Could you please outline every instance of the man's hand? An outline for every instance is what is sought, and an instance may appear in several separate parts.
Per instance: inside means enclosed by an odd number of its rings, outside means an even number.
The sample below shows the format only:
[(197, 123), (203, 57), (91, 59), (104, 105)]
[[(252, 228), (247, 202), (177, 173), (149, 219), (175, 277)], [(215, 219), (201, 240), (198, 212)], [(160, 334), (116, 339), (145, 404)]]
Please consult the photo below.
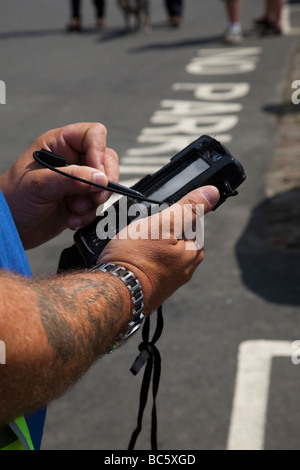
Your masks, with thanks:
[(114, 151), (106, 147), (106, 129), (103, 125), (96, 123), (77, 123), (47, 132), (37, 139), (32, 145), (15, 163), (9, 170), (0, 177), (0, 187), (9, 206), (25, 249), (36, 247), (57, 235), (66, 228), (74, 229), (86, 225), (94, 220), (97, 206), (107, 200), (110, 193), (60, 175), (47, 169), (42, 168), (33, 160), (33, 152), (43, 148), (62, 155), (67, 158), (69, 167), (63, 168), (65, 172), (106, 186), (108, 179), (117, 182), (119, 177), (118, 157)]
[[(0, 323), (1, 339), (5, 342), (7, 353), (7, 366), (1, 370), (0, 393), (0, 426), (25, 413), (36, 410), (61, 394), (80, 378), (96, 359), (105, 354), (119, 337), (121, 332), (127, 331), (132, 307), (129, 292), (122, 281), (107, 273), (86, 271), (50, 277), (46, 279), (29, 279), (0, 270)], [(198, 204), (203, 204), (205, 213), (211, 210), (218, 200), (219, 196), (218, 190), (213, 187), (204, 187), (199, 190), (193, 191), (175, 205), (147, 219), (136, 221), (143, 237), (139, 239), (112, 239), (101, 254), (100, 261), (123, 265), (131, 270), (141, 282), (144, 295), (145, 313), (148, 314), (160, 305), (177, 289), (190, 279), (194, 271), (203, 258), (203, 250), (190, 239), (185, 240), (180, 219), (186, 218), (184, 209), (188, 206), (192, 211), (188, 221), (193, 224), (198, 216), (196, 209)], [(150, 227), (156, 226), (163, 230), (162, 220), (167, 220), (170, 215), (170, 230), (166, 227), (159, 240), (148, 237)], [(149, 226), (149, 219), (154, 224)]]
[[(213, 186), (206, 186), (189, 193), (176, 204), (162, 212), (145, 219), (141, 219), (130, 224), (138, 224), (138, 231), (141, 236), (137, 239), (130, 239), (128, 227), (121, 232), (118, 236), (110, 241), (101, 254), (98, 262), (109, 262), (125, 267), (134, 273), (141, 283), (144, 295), (145, 313), (149, 314), (160, 305), (180, 287), (190, 280), (195, 270), (204, 258), (203, 247), (199, 247), (194, 241), (185, 239), (183, 228), (187, 222), (192, 226), (198, 217), (197, 206), (203, 204), (205, 214), (215, 206), (219, 199), (219, 191)], [(151, 227), (159, 227), (160, 239), (151, 239)], [(188, 221), (183, 220), (189, 212)], [(170, 220), (170, 224), (162, 222)], [(190, 211), (185, 211), (186, 207)]]

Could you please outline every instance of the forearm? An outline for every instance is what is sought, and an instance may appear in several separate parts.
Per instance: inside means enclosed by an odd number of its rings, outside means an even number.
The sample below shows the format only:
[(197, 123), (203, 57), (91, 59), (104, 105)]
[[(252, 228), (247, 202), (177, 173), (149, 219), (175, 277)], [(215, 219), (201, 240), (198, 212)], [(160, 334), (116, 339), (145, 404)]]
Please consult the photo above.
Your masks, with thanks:
[(129, 293), (122, 281), (108, 274), (83, 272), (42, 280), (29, 280), (15, 276), (9, 276), (5, 273), (0, 274), (0, 340), (4, 341), (6, 346), (6, 365), (0, 366), (0, 426), (17, 415), (40, 407), (61, 394), (71, 385), (80, 378), (95, 360), (106, 353), (126, 326), (131, 315), (131, 301)]

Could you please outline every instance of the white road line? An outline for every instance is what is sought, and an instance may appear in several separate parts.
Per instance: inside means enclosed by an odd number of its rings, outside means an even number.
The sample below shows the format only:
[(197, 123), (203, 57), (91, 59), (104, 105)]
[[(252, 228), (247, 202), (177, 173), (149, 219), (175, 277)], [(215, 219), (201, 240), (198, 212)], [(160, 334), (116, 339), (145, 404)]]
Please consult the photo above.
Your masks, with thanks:
[(299, 35), (300, 33), (300, 28), (298, 27), (293, 27), (292, 28), (290, 19), (293, 12), (299, 12), (300, 10), (300, 5), (291, 5), (285, 4), (282, 13), (282, 28), (285, 35)]
[[(189, 83), (176, 83), (172, 87), (177, 99), (161, 100), (160, 109), (155, 111), (150, 119), (151, 127), (144, 127), (137, 138), (137, 144), (143, 145), (128, 149), (121, 161), (120, 168), (121, 181), (127, 179), (129, 174), (133, 178), (158, 171), (161, 167), (169, 162), (171, 157), (180, 151), (203, 134), (211, 135), (225, 144), (229, 143), (233, 137), (229, 132), (239, 123), (239, 115), (243, 109), (243, 103), (229, 102), (229, 100), (241, 99), (250, 92), (250, 86), (249, 82), (223, 84), (217, 83), (203, 83), (199, 82)], [(226, 74), (233, 75), (253, 71), (258, 63), (262, 49), (258, 47), (244, 47), (233, 50), (215, 49), (211, 50), (199, 49), (196, 57), (192, 58), (190, 62), (193, 66), (193, 71), (186, 70), (194, 75), (203, 75), (203, 63), (208, 61), (217, 77), (223, 73), (226, 66)], [(190, 92), (190, 99), (181, 99), (181, 91)]]
[(264, 446), (264, 441), (267, 409), (269, 392), (271, 369), (272, 361), (273, 357), (292, 356), (292, 341), (285, 341), (254, 340), (244, 342), (240, 344), (238, 355), (238, 366), (231, 419), (227, 446), (227, 450), (263, 450)]

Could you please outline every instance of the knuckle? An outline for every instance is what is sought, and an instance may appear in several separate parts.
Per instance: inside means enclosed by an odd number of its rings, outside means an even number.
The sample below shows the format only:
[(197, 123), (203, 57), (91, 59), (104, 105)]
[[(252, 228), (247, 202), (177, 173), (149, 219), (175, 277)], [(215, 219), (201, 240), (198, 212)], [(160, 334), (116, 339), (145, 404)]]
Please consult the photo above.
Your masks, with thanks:
[(44, 188), (45, 183), (44, 178), (40, 177), (36, 177), (38, 178), (32, 178), (31, 184), (31, 188), (33, 192), (37, 194), (41, 194)]
[(115, 162), (119, 162), (119, 158), (117, 152), (111, 148), (107, 148), (107, 155), (108, 155), (111, 160), (112, 158)]
[(106, 126), (101, 123), (94, 123), (92, 127), (95, 131), (100, 133), (104, 135), (105, 136), (107, 136), (107, 130)]
[(184, 200), (184, 205), (188, 206), (190, 209), (193, 215), (197, 215), (197, 208), (199, 204), (198, 201), (196, 201), (194, 197), (190, 195), (189, 194), (186, 198), (185, 202)]

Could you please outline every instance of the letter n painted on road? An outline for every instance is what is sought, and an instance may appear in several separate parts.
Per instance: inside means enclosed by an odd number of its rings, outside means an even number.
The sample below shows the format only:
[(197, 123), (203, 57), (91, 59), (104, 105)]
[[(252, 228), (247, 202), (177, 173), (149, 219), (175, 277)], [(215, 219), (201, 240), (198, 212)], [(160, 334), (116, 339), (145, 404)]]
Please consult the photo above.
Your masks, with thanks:
[(194, 58), (186, 68), (187, 72), (191, 74), (202, 75), (227, 75), (247, 73), (253, 71), (256, 67), (262, 49), (258, 47), (243, 48), (237, 48), (233, 50), (215, 49), (202, 49), (198, 51), (198, 57)]

